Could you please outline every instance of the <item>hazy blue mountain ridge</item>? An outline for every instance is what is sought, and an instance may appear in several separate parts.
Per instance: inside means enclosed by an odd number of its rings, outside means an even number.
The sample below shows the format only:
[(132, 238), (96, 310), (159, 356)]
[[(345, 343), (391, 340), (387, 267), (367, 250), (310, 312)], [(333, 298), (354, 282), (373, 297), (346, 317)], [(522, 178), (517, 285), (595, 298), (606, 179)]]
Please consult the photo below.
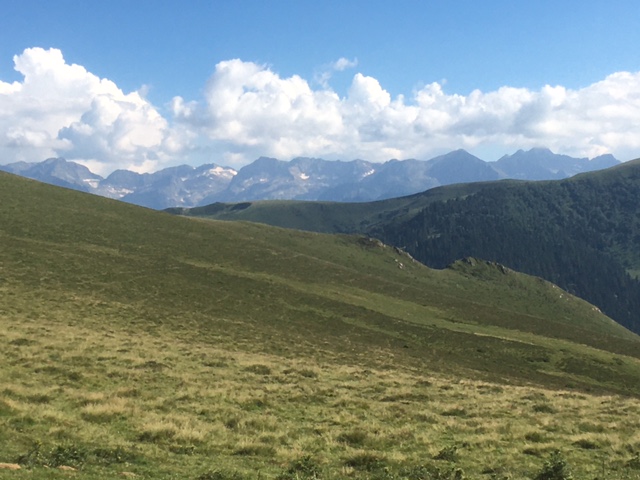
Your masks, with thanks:
[[(512, 155), (506, 155), (495, 162), (495, 169), (505, 178), (528, 180), (553, 180), (566, 178), (584, 172), (584, 159), (556, 154), (547, 149), (541, 148), (535, 148), (528, 151), (519, 150)], [(594, 170), (599, 170), (611, 167), (621, 163), (611, 155), (607, 154), (596, 157), (589, 161), (589, 165)]]
[(69, 162), (61, 158), (51, 158), (42, 162), (36, 163), (18, 162), (7, 165), (0, 165), (0, 170), (39, 180), (46, 183), (87, 192), (94, 190), (103, 178), (93, 173), (86, 167), (77, 163)]
[(341, 161), (329, 161), (317, 158), (301, 157), (288, 161), (262, 157), (238, 170), (212, 163), (194, 167), (186, 165), (171, 167), (152, 173), (142, 174), (126, 170), (116, 170), (105, 178), (93, 173), (85, 166), (59, 158), (53, 158), (37, 163), (21, 162), (0, 166), (1, 170), (60, 186), (92, 193), (156, 209), (202, 206), (217, 202), (237, 202), (263, 200), (314, 200), (348, 202), (361, 202), (381, 200), (414, 194), (439, 186), (460, 183), (490, 181), (502, 179), (543, 180), (561, 179), (585, 172), (602, 169), (621, 163), (609, 154), (591, 160), (555, 154), (547, 149), (537, 148), (505, 156), (495, 162), (487, 162), (463, 150), (458, 150), (427, 160), (392, 160), (382, 163), (374, 163), (363, 160)]

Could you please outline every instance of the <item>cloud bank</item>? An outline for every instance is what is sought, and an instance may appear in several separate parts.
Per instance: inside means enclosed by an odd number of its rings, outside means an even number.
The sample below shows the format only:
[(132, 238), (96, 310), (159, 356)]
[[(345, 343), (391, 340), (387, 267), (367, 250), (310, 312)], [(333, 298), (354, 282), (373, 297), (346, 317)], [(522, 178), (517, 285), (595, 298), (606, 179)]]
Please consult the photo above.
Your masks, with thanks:
[[(283, 78), (267, 66), (237, 59), (219, 62), (205, 85), (203, 98), (192, 102), (176, 96), (167, 106), (166, 118), (139, 92), (123, 93), (112, 80), (98, 78), (80, 65), (67, 65), (60, 50), (32, 48), (14, 57), (15, 69), (24, 76), (23, 82), (0, 83), (0, 162), (37, 161), (57, 155), (86, 164), (102, 174), (119, 167), (147, 171), (173, 164), (215, 162), (238, 167), (262, 155), (288, 159), (298, 156), (384, 161), (393, 158), (427, 158), (459, 147), (478, 153), (485, 151), (511, 153), (516, 149), (543, 146), (564, 154), (592, 157), (608, 152), (624, 160), (640, 156), (640, 73), (618, 72), (584, 88), (573, 90), (560, 86), (546, 86), (537, 91), (506, 86), (491, 92), (474, 91), (467, 95), (448, 94), (437, 81), (415, 90), (410, 97), (391, 95), (375, 78), (356, 72), (345, 96), (338, 95), (329, 85), (330, 74), (311, 83), (298, 75)], [(328, 65), (327, 73), (356, 68), (358, 61), (342, 58)]]
[(111, 81), (99, 78), (78, 65), (67, 65), (60, 50), (53, 49), (31, 48), (14, 57), (15, 69), (24, 76), (24, 81), (10, 84), (0, 81), (0, 162), (5, 163), (16, 161), (40, 161), (52, 156), (63, 156), (67, 159), (81, 161), (97, 171), (108, 171), (120, 167), (142, 170), (151, 169), (173, 159), (173, 155), (180, 155), (185, 147), (177, 129), (171, 128), (167, 120), (137, 92), (125, 94)]

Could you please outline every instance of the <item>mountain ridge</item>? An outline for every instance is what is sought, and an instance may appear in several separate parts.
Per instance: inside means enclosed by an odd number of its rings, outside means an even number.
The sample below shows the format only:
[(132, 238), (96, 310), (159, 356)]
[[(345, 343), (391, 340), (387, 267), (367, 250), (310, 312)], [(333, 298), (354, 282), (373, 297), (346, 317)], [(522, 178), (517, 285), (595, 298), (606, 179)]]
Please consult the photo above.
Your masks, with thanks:
[(213, 163), (197, 166), (182, 165), (142, 174), (125, 170), (116, 170), (105, 178), (95, 174), (82, 165), (59, 158), (36, 163), (21, 162), (0, 166), (2, 170), (60, 186), (96, 194), (155, 209), (174, 207), (195, 207), (217, 202), (233, 202), (293, 199), (297, 200), (355, 202), (373, 201), (409, 195), (443, 185), (510, 178), (528, 180), (546, 180), (564, 178), (581, 173), (620, 164), (611, 154), (589, 159), (555, 154), (549, 150), (538, 148), (507, 155), (495, 162), (487, 162), (463, 150), (457, 150), (426, 160), (406, 159), (375, 163), (362, 160), (330, 161), (319, 158), (298, 157), (288, 162), (263, 156), (238, 170)]

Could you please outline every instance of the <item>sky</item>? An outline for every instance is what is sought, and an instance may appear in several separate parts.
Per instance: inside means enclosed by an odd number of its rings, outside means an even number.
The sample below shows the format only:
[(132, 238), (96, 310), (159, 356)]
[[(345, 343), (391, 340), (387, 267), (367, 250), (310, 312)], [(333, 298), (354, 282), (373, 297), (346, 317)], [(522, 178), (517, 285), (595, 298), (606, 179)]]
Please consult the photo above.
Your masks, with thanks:
[(622, 161), (640, 157), (640, 3), (636, 0), (440, 0), (339, 0), (232, 0), (132, 0), (0, 0), (0, 164), (60, 157), (76, 161), (103, 175), (121, 167), (145, 173), (172, 165), (213, 163), (238, 168), (264, 155), (286, 160), (301, 156), (340, 160), (426, 159), (461, 148), (490, 161), (524, 148), (545, 147), (559, 153), (591, 158), (609, 152)]

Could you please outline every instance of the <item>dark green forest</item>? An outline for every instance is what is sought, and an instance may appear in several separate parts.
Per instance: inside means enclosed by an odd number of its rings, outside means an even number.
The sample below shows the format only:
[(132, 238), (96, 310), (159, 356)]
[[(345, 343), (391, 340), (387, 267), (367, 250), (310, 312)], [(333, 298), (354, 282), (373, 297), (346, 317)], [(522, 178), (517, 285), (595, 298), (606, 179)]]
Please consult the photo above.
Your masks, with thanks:
[(376, 226), (369, 233), (388, 243), (401, 247), (429, 266), (443, 268), (460, 258), (472, 256), (498, 262), (516, 270), (542, 277), (598, 306), (602, 311), (634, 331), (640, 331), (640, 281), (634, 277), (640, 263), (640, 168), (634, 168), (578, 177), (566, 181), (517, 184), (497, 183), (478, 190), (474, 195), (427, 204), (413, 218), (400, 222), (390, 222)]

